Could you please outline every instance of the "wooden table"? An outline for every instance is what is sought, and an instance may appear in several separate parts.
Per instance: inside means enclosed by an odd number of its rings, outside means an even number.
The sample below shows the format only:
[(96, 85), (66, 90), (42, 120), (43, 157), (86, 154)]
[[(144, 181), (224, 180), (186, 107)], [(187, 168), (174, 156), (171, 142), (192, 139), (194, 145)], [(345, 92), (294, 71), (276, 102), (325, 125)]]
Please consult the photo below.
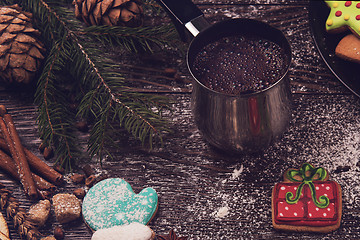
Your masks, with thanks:
[[(360, 131), (358, 127), (360, 123), (360, 110), (359, 99), (339, 83), (319, 56), (310, 32), (307, 6), (309, 1), (301, 0), (245, 0), (241, 1), (221, 0), (195, 0), (210, 22), (215, 22), (230, 18), (242, 17), (262, 20), (282, 30), (291, 43), (293, 58), (290, 74), (294, 101), (293, 116), (289, 129), (282, 139), (260, 154), (231, 156), (215, 151), (204, 142), (191, 117), (190, 104), (191, 77), (184, 67), (184, 59), (176, 59), (183, 82), (175, 84), (172, 90), (167, 92), (174, 100), (174, 112), (169, 116), (174, 133), (166, 136), (164, 147), (155, 149), (151, 152), (124, 144), (113, 150), (114, 159), (104, 159), (102, 167), (95, 160), (90, 164), (100, 172), (105, 172), (111, 177), (121, 177), (128, 181), (137, 192), (148, 186), (155, 188), (159, 195), (159, 206), (157, 214), (149, 225), (159, 235), (166, 235), (173, 227), (179, 236), (187, 236), (191, 239), (207, 240), (228, 239), (360, 239)], [(341, 185), (343, 192), (343, 210), (341, 226), (337, 231), (329, 234), (289, 233), (274, 231), (271, 221), (271, 192), (274, 184), (282, 180), (283, 171), (291, 167), (299, 167), (304, 161), (326, 168), (333, 179)], [(35, 127), (36, 116), (36, 108), (32, 103), (32, 93), (2, 91), (0, 93), (0, 104), (6, 105), (13, 116), (24, 145), (40, 156), (37, 148), (40, 141)], [(66, 239), (90, 239), (91, 233), (83, 222), (80, 220), (63, 226), (66, 233)], [(24, 195), (20, 185), (1, 172), (1, 182), (10, 189), (26, 208), (31, 204)], [(46, 234), (52, 233), (54, 226), (58, 225), (52, 216), (42, 232)], [(70, 183), (59, 192), (71, 192), (77, 186)], [(12, 239), (20, 239), (12, 227), (12, 223), (9, 221)], [(178, 68), (172, 61), (167, 67)], [(147, 76), (152, 77), (150, 70)]]

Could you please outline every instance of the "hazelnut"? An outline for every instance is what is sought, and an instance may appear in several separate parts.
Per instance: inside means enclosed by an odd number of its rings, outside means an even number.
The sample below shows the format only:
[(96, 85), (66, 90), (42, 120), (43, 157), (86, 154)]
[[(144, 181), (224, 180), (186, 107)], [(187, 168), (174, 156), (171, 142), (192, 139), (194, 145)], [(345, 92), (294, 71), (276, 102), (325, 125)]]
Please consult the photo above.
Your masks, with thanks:
[(44, 158), (47, 160), (53, 157), (53, 148), (51, 147), (45, 147), (43, 153)]
[(88, 164), (86, 164), (82, 169), (87, 177), (94, 174), (94, 171), (92, 167)]
[(60, 227), (58, 226), (54, 228), (54, 236), (56, 240), (63, 240), (64, 238), (64, 230)]
[(0, 116), (5, 116), (3, 115), (7, 113), (6, 107), (4, 105), (0, 105)]
[(82, 199), (85, 197), (86, 193), (84, 189), (80, 188), (76, 189), (73, 191), (73, 193), (77, 198)]
[(85, 175), (82, 174), (78, 174), (77, 173), (73, 174), (70, 178), (75, 184), (79, 184), (84, 182), (85, 180)]

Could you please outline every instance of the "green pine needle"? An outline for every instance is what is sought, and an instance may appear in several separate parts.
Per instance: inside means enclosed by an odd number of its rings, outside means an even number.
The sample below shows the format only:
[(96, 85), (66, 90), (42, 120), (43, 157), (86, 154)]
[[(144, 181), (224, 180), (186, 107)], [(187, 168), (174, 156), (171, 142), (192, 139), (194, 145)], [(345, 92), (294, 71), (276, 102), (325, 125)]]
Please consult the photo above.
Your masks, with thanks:
[[(74, 19), (73, 14), (67, 7), (71, 1), (67, 0), (58, 1), (30, 0), (13, 1), (9, 0), (0, 0), (0, 4), (7, 5), (17, 3), (27, 11), (33, 13), (35, 26), (42, 32), (42, 38), (48, 50), (48, 54), (43, 66), (42, 72), (38, 80), (35, 103), (38, 107), (38, 116), (37, 120), (40, 136), (44, 143), (55, 146), (56, 161), (63, 167), (70, 170), (82, 153), (76, 137), (75, 120), (79, 118), (88, 119), (92, 124), (88, 145), (88, 154), (92, 157), (96, 156), (101, 160), (105, 156), (112, 156), (108, 149), (116, 143), (116, 131), (120, 128), (124, 129), (131, 135), (142, 143), (152, 147), (156, 141), (162, 142), (162, 135), (169, 131), (166, 120), (162, 117), (163, 111), (169, 109), (170, 101), (163, 96), (123, 91), (129, 84), (119, 70), (119, 65), (101, 56), (96, 47), (100, 43), (115, 46), (121, 46), (125, 49), (134, 52), (144, 51), (153, 52), (155, 48), (171, 46), (177, 38), (172, 25), (165, 25), (150, 27), (131, 28), (98, 26), (82, 29), (82, 23)], [(146, 0), (144, 6), (158, 10), (158, 6), (153, 0)], [(71, 110), (69, 107), (74, 99), (81, 102), (76, 110)]]
[(169, 45), (173, 47), (178, 43), (177, 33), (174, 28), (172, 24), (168, 24), (152, 27), (142, 27), (138, 28), (120, 27), (116, 26), (112, 27), (104, 26), (92, 26), (85, 29), (84, 32), (78, 32), (78, 34), (85, 34), (99, 41), (103, 44), (112, 46), (116, 46), (121, 45), (129, 51), (137, 52), (142, 51), (147, 51), (154, 52), (153, 47), (160, 46)]

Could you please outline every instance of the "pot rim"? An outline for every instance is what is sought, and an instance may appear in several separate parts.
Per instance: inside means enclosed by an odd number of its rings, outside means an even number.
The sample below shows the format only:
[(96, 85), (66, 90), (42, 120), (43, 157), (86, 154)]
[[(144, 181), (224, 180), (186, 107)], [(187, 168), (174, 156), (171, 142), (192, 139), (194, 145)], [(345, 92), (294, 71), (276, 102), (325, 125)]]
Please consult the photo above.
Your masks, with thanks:
[[(258, 20), (245, 18), (235, 18), (216, 23), (212, 25), (208, 28), (198, 34), (191, 42), (188, 48), (186, 59), (188, 69), (195, 82), (203, 88), (210, 92), (214, 94), (232, 97), (249, 97), (257, 95), (268, 91), (276, 86), (281, 82), (287, 79), (287, 77), (292, 60), (292, 54), (291, 47), (288, 40), (282, 31), (264, 22)], [(216, 27), (226, 24), (228, 25), (231, 24), (245, 24), (250, 23), (258, 25), (260, 27), (267, 28), (274, 32), (278, 34), (278, 36), (282, 39), (285, 44), (281, 46), (284, 50), (285, 54), (288, 58), (286, 65), (286, 69), (280, 78), (275, 82), (266, 88), (249, 93), (232, 94), (221, 92), (216, 91), (206, 86), (197, 79), (194, 74), (191, 68), (189, 58), (190, 52), (191, 54), (192, 47), (197, 41), (201, 41), (201, 37)], [(204, 45), (205, 46), (212, 41)], [(230, 34), (226, 36), (231, 36)], [(233, 35), (237, 35), (236, 33)]]

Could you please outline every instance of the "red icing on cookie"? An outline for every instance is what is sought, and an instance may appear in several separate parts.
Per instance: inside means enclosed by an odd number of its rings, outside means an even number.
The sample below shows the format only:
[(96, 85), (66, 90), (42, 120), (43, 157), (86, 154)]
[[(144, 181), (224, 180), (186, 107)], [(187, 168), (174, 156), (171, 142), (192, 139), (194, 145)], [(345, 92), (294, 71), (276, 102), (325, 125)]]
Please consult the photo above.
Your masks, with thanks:
[(295, 196), (296, 192), (297, 189), (298, 185), (298, 184), (294, 185), (283, 185), (279, 188), (278, 195), (279, 198), (284, 198), (286, 197), (286, 193), (289, 192), (293, 193)]
[(360, 8), (360, 3), (357, 3), (356, 8)]
[[(315, 185), (315, 187), (316, 193), (318, 197), (323, 195), (329, 198), (329, 199), (333, 199), (335, 197), (333, 192), (334, 190), (331, 183), (330, 185), (328, 182), (325, 182), (317, 185)], [(307, 193), (305, 193), (309, 196), (311, 196), (311, 193), (309, 188), (307, 188)]]
[(352, 2), (350, 1), (346, 1), (345, 4), (346, 8), (347, 7), (351, 6)]
[(336, 17), (340, 17), (342, 14), (342, 12), (341, 11), (337, 11), (335, 14)]
[(285, 196), (287, 192), (295, 193), (299, 183), (279, 183), (275, 185), (274, 200), (274, 219), (277, 224), (284, 224), (298, 226), (315, 226), (319, 227), (335, 225), (339, 217), (337, 213), (339, 207), (338, 203), (339, 195), (336, 183), (332, 181), (314, 181), (317, 197), (326, 196), (329, 198), (330, 202), (328, 206), (324, 208), (320, 208), (315, 205), (312, 198), (310, 188), (306, 185), (303, 190), (303, 193), (298, 202), (294, 204), (290, 204), (286, 202)]
[(335, 205), (334, 203), (330, 203), (328, 207), (321, 209), (323, 208), (318, 208), (312, 201), (308, 201), (307, 205), (308, 213), (308, 218), (311, 219), (331, 219), (335, 218), (335, 213), (336, 215), (335, 209)]
[(290, 219), (288, 220), (297, 219), (301, 219), (305, 217), (304, 204), (303, 202), (299, 202), (293, 205), (289, 205), (286, 201), (279, 201), (277, 205), (278, 210), (277, 217), (279, 219)]

